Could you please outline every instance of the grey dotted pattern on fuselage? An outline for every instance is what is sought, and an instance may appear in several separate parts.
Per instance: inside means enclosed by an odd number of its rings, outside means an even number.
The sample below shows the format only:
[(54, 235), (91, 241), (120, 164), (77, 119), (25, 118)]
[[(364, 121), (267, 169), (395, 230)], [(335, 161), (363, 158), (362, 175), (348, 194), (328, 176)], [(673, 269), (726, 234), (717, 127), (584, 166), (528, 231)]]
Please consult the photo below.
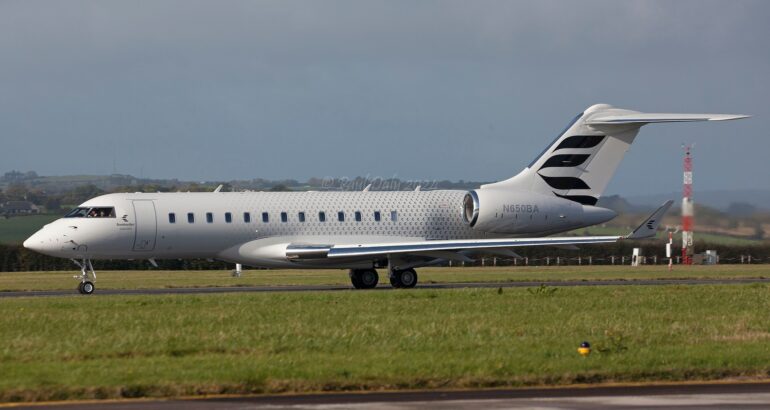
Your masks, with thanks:
[[(445, 239), (475, 237), (474, 233), (462, 219), (462, 201), (465, 191), (429, 191), (425, 192), (308, 192), (286, 193), (257, 192), (253, 193), (221, 193), (223, 199), (232, 206), (235, 217), (233, 227), (239, 225), (258, 230), (258, 237), (281, 236), (322, 236), (363, 235), (417, 237), (429, 239)], [(252, 223), (243, 223), (243, 212), (251, 212)], [(262, 222), (262, 212), (269, 212), (269, 223)], [(325, 223), (320, 221), (319, 212), (324, 212), (326, 217)], [(305, 222), (299, 222), (299, 212), (305, 213)], [(287, 222), (281, 220), (281, 212), (287, 212)], [(344, 212), (344, 221), (338, 221), (338, 212)], [(381, 220), (375, 221), (374, 212), (380, 212)], [(355, 212), (361, 212), (361, 222), (355, 219)], [(392, 220), (392, 212), (396, 212), (396, 221)]]
[[(462, 217), (462, 200), (467, 191), (447, 190), (436, 191), (338, 192), (249, 192), (133, 194), (130, 199), (146, 198), (155, 200), (158, 215), (159, 233), (166, 232), (182, 241), (185, 236), (206, 236), (224, 246), (228, 246), (256, 239), (279, 236), (293, 237), (334, 236), (363, 236), (424, 238), (429, 240), (482, 238), (486, 235), (469, 227)], [(195, 224), (187, 223), (187, 212), (195, 212)], [(168, 215), (171, 211), (176, 214), (176, 223), (168, 224)], [(213, 212), (213, 223), (206, 223), (206, 212)], [(232, 223), (225, 223), (225, 212), (232, 212)], [(262, 221), (262, 212), (268, 212), (269, 222)], [(319, 221), (319, 212), (325, 212), (326, 222)], [(344, 212), (345, 218), (343, 222), (338, 221), (338, 212)], [(374, 211), (380, 211), (381, 221), (375, 221)], [(250, 212), (250, 222), (244, 222), (244, 212)], [(305, 212), (305, 222), (299, 221), (299, 212)], [(287, 221), (282, 223), (281, 212), (287, 212)], [(361, 212), (361, 221), (354, 220), (356, 211)], [(390, 218), (393, 210), (397, 215), (396, 222)]]

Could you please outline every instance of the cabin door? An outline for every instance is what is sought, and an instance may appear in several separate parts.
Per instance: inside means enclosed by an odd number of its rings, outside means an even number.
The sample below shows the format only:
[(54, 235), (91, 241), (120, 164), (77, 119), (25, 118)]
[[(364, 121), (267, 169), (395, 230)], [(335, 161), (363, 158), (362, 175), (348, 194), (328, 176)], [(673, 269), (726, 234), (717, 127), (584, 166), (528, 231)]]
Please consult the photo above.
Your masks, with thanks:
[(157, 224), (155, 207), (153, 200), (134, 200), (133, 203), (135, 215), (135, 239), (133, 247), (133, 251), (151, 251), (155, 249), (157, 230)]

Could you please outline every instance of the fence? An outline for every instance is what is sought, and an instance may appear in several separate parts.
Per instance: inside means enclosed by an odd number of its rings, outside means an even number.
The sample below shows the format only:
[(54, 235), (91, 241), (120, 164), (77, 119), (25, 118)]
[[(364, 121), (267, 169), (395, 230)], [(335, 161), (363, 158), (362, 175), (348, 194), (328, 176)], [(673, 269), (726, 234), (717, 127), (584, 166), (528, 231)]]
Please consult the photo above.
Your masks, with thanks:
[[(522, 266), (571, 266), (594, 265), (631, 265), (632, 259), (631, 255), (612, 255), (603, 257), (587, 256), (548, 256), (536, 258), (524, 257), (514, 258), (492, 257), (479, 258), (472, 262), (446, 262), (443, 266), (455, 267)], [(736, 257), (719, 257), (719, 264), (757, 264), (770, 263), (770, 257), (759, 257), (751, 255), (740, 255)], [(651, 256), (640, 256), (640, 265), (666, 265), (670, 262), (668, 257)], [(672, 257), (673, 264), (681, 264), (681, 256)]]

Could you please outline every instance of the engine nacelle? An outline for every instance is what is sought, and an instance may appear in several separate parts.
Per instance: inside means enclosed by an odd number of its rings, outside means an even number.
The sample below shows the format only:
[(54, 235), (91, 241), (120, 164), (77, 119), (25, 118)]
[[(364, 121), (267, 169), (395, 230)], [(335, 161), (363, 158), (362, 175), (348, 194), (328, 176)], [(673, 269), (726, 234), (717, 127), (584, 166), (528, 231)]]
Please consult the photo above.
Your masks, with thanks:
[(463, 218), (473, 228), (485, 232), (505, 234), (516, 234), (561, 232), (608, 221), (617, 215), (614, 211), (598, 207), (585, 205), (553, 195), (546, 195), (530, 192), (522, 192), (498, 189), (478, 189), (467, 193), (463, 201)]

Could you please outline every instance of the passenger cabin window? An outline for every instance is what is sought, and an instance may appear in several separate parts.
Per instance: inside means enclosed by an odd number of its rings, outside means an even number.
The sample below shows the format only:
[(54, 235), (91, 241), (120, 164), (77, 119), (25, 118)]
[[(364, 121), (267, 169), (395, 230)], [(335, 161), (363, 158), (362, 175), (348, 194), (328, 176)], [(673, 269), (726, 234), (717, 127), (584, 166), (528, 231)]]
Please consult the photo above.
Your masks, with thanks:
[(397, 211), (391, 211), (391, 221), (396, 222), (397, 222)]
[(211, 212), (207, 212), (206, 215), (206, 219), (207, 223), (213, 223), (213, 214)]
[(323, 212), (319, 212), (318, 217), (319, 215), (319, 221), (321, 222), (325, 222), (326, 220), (325, 212), (321, 211)]
[(251, 217), (249, 212), (244, 212), (243, 215), (243, 219), (245, 223), (250, 223), (251, 221)]
[(262, 220), (264, 223), (268, 223), (269, 221), (269, 216), (267, 212), (263, 212), (262, 215)]
[(344, 222), (345, 218), (345, 215), (343, 211), (339, 211), (338, 214), (338, 221), (340, 222)]
[(230, 212), (226, 212), (225, 215), (225, 219), (226, 223), (232, 223), (232, 214)]
[(299, 212), (298, 214), (298, 218), (299, 222), (305, 222), (305, 212)]
[(63, 217), (68, 218), (80, 218), (84, 217), (91, 218), (115, 218), (115, 211), (113, 207), (94, 207), (90, 208), (86, 207), (79, 207), (74, 209), (68, 213)]
[(188, 213), (187, 216), (188, 223), (193, 224), (195, 220), (194, 215), (194, 213)]
[(375, 211), (374, 214), (374, 219), (376, 222), (380, 222), (381, 220), (381, 215), (380, 211)]
[(281, 212), (281, 221), (284, 223), (288, 221), (288, 216), (286, 212)]
[(355, 211), (354, 217), (355, 215), (355, 221), (357, 222), (361, 222), (362, 220), (362, 216), (360, 211)]
[(168, 222), (172, 224), (176, 222), (176, 220), (175, 213), (169, 213), (168, 216)]

